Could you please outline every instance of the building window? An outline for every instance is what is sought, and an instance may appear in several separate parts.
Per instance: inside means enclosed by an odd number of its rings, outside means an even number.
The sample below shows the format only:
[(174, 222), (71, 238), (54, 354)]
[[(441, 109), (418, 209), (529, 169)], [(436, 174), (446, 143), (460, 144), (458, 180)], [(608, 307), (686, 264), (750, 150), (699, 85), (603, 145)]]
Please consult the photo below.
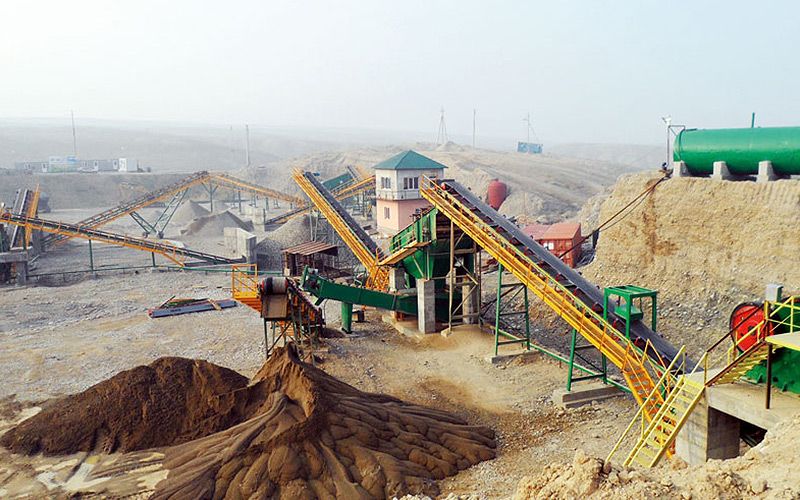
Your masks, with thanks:
[(387, 177), (381, 177), (381, 189), (391, 189), (391, 178)]
[(405, 177), (404, 180), (404, 189), (418, 189), (419, 183), (419, 178), (417, 177)]
[(384, 207), (384, 219), (390, 219), (390, 208), (388, 207)]

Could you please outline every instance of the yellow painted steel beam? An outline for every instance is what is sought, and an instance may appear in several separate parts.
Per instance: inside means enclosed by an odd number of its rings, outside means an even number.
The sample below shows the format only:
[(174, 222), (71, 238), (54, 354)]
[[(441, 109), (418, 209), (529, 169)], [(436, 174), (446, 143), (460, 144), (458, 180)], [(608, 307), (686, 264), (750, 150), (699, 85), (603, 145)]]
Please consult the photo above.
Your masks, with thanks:
[(303, 200), (301, 198), (268, 188), (221, 173), (210, 173), (209, 180), (218, 186), (236, 190), (241, 190), (271, 198), (277, 199), (295, 204), (302, 204)]
[[(14, 214), (7, 211), (0, 211), (0, 222), (30, 228), (53, 234), (62, 235), (107, 243), (161, 255), (182, 267), (187, 257), (205, 255), (211, 259), (219, 256), (189, 250), (165, 243), (152, 241), (120, 234), (107, 232), (60, 222), (28, 217)], [(229, 261), (233, 260), (220, 258), (218, 259)]]
[[(457, 225), (480, 246), (511, 272), (558, 315), (594, 346), (622, 371), (638, 404), (642, 405), (656, 386), (645, 364), (650, 359), (621, 333), (559, 283), (522, 252), (447, 191), (427, 177), (423, 177), (420, 194)], [(644, 409), (649, 418), (654, 415), (654, 407)]]
[(385, 290), (388, 286), (388, 279), (389, 269), (378, 265), (378, 256), (373, 254), (356, 235), (341, 216), (317, 190), (315, 186), (304, 176), (303, 171), (298, 169), (293, 172), (292, 177), (318, 210), (322, 213), (346, 245), (351, 249), (358, 260), (366, 269), (368, 274), (367, 287), (379, 290)]

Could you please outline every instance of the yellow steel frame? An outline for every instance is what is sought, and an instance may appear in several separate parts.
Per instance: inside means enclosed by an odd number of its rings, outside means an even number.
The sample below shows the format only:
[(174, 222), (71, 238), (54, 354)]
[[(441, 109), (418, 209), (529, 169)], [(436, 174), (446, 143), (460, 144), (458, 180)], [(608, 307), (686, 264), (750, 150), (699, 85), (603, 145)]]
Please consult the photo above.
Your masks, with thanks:
[(302, 199), (298, 197), (290, 195), (274, 190), (246, 181), (232, 177), (226, 174), (216, 173), (209, 173), (208, 180), (222, 187), (230, 189), (237, 189), (292, 203), (297, 205), (303, 203)]
[(91, 228), (97, 228), (116, 220), (155, 203), (164, 200), (173, 196), (177, 193), (201, 184), (208, 183), (212, 183), (220, 187), (227, 189), (234, 190), (238, 189), (294, 203), (303, 203), (300, 198), (276, 191), (223, 174), (211, 173), (205, 173), (201, 175), (195, 175), (188, 177), (186, 181), (178, 184), (173, 189), (166, 191), (160, 195), (148, 198), (98, 223), (85, 226)]
[[(38, 183), (33, 193), (33, 198), (26, 212), (26, 217), (30, 218), (34, 218), (37, 216), (39, 199), (40, 197), (40, 188)], [(26, 226), (25, 237), (26, 247), (29, 248), (31, 244), (32, 236), (33, 231), (31, 227)]]
[(2, 211), (0, 215), (0, 222), (26, 227), (30, 230), (39, 230), (48, 233), (80, 238), (154, 253), (161, 255), (182, 267), (186, 258), (181, 248), (169, 244), (118, 234), (114, 234), (118, 239), (95, 234), (90, 235), (83, 232), (79, 229), (74, 229), (59, 222), (19, 216), (13, 217), (10, 212)]
[(366, 286), (371, 289), (384, 290), (388, 288), (389, 269), (378, 265), (379, 257), (371, 252), (351, 230), (345, 221), (339, 214), (305, 177), (302, 170), (297, 169), (293, 173), (293, 179), (309, 198), (316, 207), (325, 217), (346, 245), (351, 249), (358, 260), (366, 269), (368, 276)]
[[(374, 176), (367, 179), (363, 179), (354, 184), (348, 185), (340, 190), (334, 190), (333, 195), (338, 202), (374, 188)], [(313, 204), (307, 204), (304, 202), (299, 205), (299, 210), (289, 212), (283, 217), (272, 219), (275, 224), (281, 224), (293, 218), (306, 213), (313, 208)]]
[[(506, 239), (432, 179), (423, 177), (419, 193), (458, 226), (481, 247), (491, 255), (541, 299), (559, 316), (584, 337), (621, 370), (637, 402), (641, 405), (653, 394), (660, 396), (661, 391), (654, 391), (657, 387), (647, 368), (661, 374), (662, 368), (656, 367), (645, 353), (637, 347), (619, 331), (606, 321)], [(645, 414), (650, 418), (654, 416), (661, 401), (644, 407)], [(671, 382), (669, 375), (664, 383)]]

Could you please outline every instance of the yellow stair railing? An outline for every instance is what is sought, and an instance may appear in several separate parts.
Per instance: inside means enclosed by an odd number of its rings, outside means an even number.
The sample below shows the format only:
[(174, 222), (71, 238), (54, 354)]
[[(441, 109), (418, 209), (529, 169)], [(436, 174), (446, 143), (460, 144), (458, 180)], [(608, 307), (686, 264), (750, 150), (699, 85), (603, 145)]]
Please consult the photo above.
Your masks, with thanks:
[[(646, 426), (640, 415), (641, 411), (637, 413), (608, 456), (609, 462), (637, 421), (641, 421), (641, 435), (623, 463), (624, 466), (637, 465), (645, 467), (653, 467), (670, 449), (677, 435), (707, 387), (735, 382), (741, 378), (756, 365), (767, 358), (769, 350), (766, 338), (777, 324), (784, 324), (777, 313), (783, 308), (795, 306), (793, 297), (783, 302), (764, 304), (764, 319), (750, 329), (726, 350), (722, 352), (722, 356), (712, 357), (717, 350), (730, 336), (731, 332), (726, 333), (706, 351), (698, 362), (691, 374), (678, 377), (675, 386), (668, 394), (663, 403), (658, 405), (658, 411)], [(741, 347), (751, 342), (754, 342), (747, 350)], [(675, 370), (671, 367), (666, 371), (684, 371), (679, 367)], [(647, 399), (645, 405), (655, 405)]]
[(293, 179), (327, 220), (346, 245), (351, 249), (358, 260), (366, 269), (368, 276), (366, 287), (377, 290), (386, 290), (388, 286), (389, 269), (379, 265), (380, 256), (373, 253), (352, 230), (344, 219), (317, 189), (305, 176), (302, 170), (293, 171)]
[(236, 300), (254, 309), (260, 313), (261, 311), (261, 302), (258, 290), (258, 270), (256, 264), (236, 264), (231, 266), (231, 296)]
[(656, 365), (645, 352), (638, 348), (624, 335), (579, 299), (574, 294), (541, 268), (519, 249), (454, 196), (430, 178), (423, 177), (420, 189), (420, 194), (458, 226), (482, 248), (499, 262), (557, 314), (621, 370), (636, 401), (641, 405), (650, 397), (654, 397), (653, 404), (644, 407), (644, 414), (651, 419), (663, 400), (651, 373), (660, 374), (663, 368)]

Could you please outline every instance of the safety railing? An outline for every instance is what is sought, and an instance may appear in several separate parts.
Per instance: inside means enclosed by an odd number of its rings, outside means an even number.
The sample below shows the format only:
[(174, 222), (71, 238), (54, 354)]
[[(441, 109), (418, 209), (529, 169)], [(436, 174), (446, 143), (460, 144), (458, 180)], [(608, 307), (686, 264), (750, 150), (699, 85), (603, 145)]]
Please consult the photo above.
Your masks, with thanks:
[(258, 296), (258, 271), (257, 264), (236, 264), (231, 266), (231, 293), (234, 298), (250, 298)]
[(604, 354), (614, 364), (623, 370), (645, 369), (643, 373), (629, 375), (641, 379), (631, 388), (637, 402), (641, 404), (655, 387), (647, 366), (653, 371), (655, 363), (626, 337), (587, 305), (577, 298), (573, 293), (535, 263), (521, 250), (513, 245), (471, 210), (464, 206), (459, 199), (437, 184), (435, 180), (423, 176), (420, 191), (423, 196), (453, 221), (479, 245), (500, 262), (562, 318)]
[(644, 410), (648, 405), (652, 406), (658, 404), (659, 399), (662, 403), (664, 394), (661, 392), (671, 377), (671, 373), (682, 370), (685, 358), (683, 355), (685, 351), (685, 346), (682, 346), (679, 350), (677, 355), (665, 370), (644, 402), (639, 407), (636, 413), (611, 450), (606, 458), (606, 462), (610, 462), (613, 457), (630, 434), (636, 423), (640, 422), (640, 432), (639, 439), (643, 439), (648, 424)]

